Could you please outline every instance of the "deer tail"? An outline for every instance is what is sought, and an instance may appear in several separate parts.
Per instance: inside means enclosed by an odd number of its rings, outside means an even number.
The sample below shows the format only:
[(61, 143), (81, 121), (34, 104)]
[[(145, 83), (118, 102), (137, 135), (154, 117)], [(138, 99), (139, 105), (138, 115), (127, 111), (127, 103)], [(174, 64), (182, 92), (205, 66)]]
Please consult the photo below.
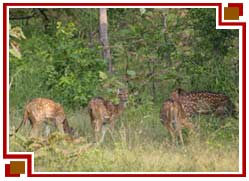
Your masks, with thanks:
[(91, 118), (92, 121), (92, 117), (93, 111), (91, 105), (91, 101), (88, 106), (88, 112)]
[(28, 119), (28, 112), (26, 109), (24, 113), (23, 119), (16, 130), (15, 129), (15, 133), (17, 133), (19, 129), (20, 129), (22, 125), (27, 123)]

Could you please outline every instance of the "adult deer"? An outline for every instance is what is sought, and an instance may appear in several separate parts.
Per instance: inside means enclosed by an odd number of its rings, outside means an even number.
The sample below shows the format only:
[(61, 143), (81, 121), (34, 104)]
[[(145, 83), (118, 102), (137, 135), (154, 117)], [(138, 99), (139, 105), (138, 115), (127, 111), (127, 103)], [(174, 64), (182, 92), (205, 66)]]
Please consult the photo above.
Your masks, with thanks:
[(118, 117), (121, 115), (125, 108), (128, 97), (128, 91), (124, 89), (120, 89), (116, 92), (119, 98), (119, 104), (114, 104), (110, 101), (106, 100), (101, 97), (97, 97), (92, 99), (89, 103), (88, 105), (88, 109), (91, 121), (91, 124), (93, 129), (96, 142), (100, 141), (99, 140), (100, 133), (102, 133), (102, 138), (101, 136), (100, 142), (103, 142), (106, 131), (107, 125), (109, 125), (112, 131), (114, 129), (115, 123)]
[(32, 127), (31, 131), (30, 133), (31, 137), (38, 137), (43, 125), (46, 121), (52, 121), (56, 126), (60, 132), (72, 134), (72, 128), (69, 127), (63, 107), (59, 104), (49, 99), (43, 98), (35, 98), (26, 105), (24, 113), (23, 120), (15, 131), (16, 132), (19, 130), (23, 123), (26, 124), (29, 120)]
[(182, 89), (176, 89), (176, 90), (172, 92), (171, 97), (172, 100), (176, 101), (181, 104), (184, 111), (187, 116), (189, 117), (196, 114), (213, 114), (217, 116), (224, 116), (235, 113), (234, 112), (234, 106), (230, 100), (229, 97), (224, 95), (225, 94), (209, 92), (205, 91), (187, 92)]
[(164, 101), (160, 111), (160, 116), (161, 122), (168, 130), (171, 135), (172, 139), (172, 143), (175, 144), (176, 142), (176, 138), (179, 137), (182, 144), (183, 146), (184, 144), (184, 143), (182, 135), (182, 128), (187, 127), (185, 128), (193, 129), (193, 127), (192, 123), (189, 122), (187, 117), (181, 105), (176, 101), (170, 100), (171, 99)]

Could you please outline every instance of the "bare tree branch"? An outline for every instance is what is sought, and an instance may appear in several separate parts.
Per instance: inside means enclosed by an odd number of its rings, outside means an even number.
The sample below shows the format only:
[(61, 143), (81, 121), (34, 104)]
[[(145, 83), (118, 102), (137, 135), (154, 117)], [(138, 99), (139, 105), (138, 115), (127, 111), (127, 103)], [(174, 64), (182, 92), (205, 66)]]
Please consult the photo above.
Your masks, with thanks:
[(18, 17), (16, 16), (12, 16), (8, 19), (12, 20), (16, 20), (29, 19), (34, 17), (36, 15), (34, 14), (27, 16), (22, 16)]
[(38, 9), (39, 11), (43, 16), (46, 21), (50, 20), (49, 19), (46, 13), (44, 12), (47, 10), (39, 8)]

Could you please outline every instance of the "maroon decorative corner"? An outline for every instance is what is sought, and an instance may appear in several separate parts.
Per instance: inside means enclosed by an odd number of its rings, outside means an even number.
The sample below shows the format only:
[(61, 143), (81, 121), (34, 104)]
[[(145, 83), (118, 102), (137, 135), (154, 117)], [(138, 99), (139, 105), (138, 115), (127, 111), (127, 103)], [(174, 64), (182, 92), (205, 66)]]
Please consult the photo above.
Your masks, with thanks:
[(228, 7), (231, 7), (229, 8), (234, 7), (239, 8), (239, 16), (243, 16), (243, 3), (228, 3)]
[(25, 162), (23, 161), (10, 161), (10, 164), (6, 164), (5, 167), (5, 176), (8, 177), (20, 177), (20, 174), (25, 174)]
[(224, 20), (239, 20), (239, 17), (242, 16), (243, 16), (243, 3), (228, 3), (228, 7), (224, 7)]

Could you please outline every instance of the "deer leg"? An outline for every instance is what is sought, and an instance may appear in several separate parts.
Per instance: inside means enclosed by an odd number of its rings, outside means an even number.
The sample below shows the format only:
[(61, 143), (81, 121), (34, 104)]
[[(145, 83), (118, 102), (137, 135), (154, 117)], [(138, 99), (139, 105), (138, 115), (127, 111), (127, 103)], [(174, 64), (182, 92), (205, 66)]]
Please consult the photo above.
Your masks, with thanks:
[(175, 136), (174, 129), (172, 125), (173, 124), (166, 124), (166, 128), (167, 128), (171, 136), (173, 146), (174, 144), (175, 146), (176, 141)]
[(47, 123), (45, 126), (45, 137), (49, 137), (47, 136), (49, 135), (51, 131), (49, 125)]
[(103, 121), (99, 120), (95, 120), (93, 126), (94, 132), (95, 142), (97, 143), (101, 141), (101, 143), (104, 139), (104, 135), (102, 134), (101, 138), (100, 135), (102, 132), (103, 134), (102, 130), (103, 126), (102, 128), (103, 125), (100, 123)]
[(103, 131), (101, 130), (96, 131), (95, 129), (94, 133), (95, 143), (98, 143), (96, 144), (103, 142), (104, 141), (105, 133), (101, 132)]
[(109, 132), (113, 141), (114, 141), (113, 130), (114, 129), (109, 129)]
[(65, 132), (64, 133), (64, 128), (63, 121), (62, 123), (60, 119), (56, 119), (56, 126), (59, 131), (60, 132), (64, 134)]
[(177, 131), (178, 133), (178, 135), (180, 139), (182, 145), (184, 146), (184, 143), (182, 135), (182, 129), (181, 128)]
[(109, 130), (112, 140), (114, 141), (113, 130), (114, 132), (115, 123), (113, 118), (110, 118), (110, 130), (109, 128), (110, 132)]
[(182, 125), (180, 125), (184, 123), (180, 122), (182, 123), (179, 122), (180, 120), (176, 121), (174, 121), (175, 123), (175, 130), (177, 134), (180, 139), (181, 144), (184, 146), (184, 143), (182, 135)]
[(103, 125), (102, 128), (101, 132), (102, 136), (101, 137), (100, 142), (101, 144), (104, 140), (107, 129), (107, 125)]
[(41, 124), (37, 123), (33, 123), (32, 126), (32, 128), (30, 134), (31, 138), (37, 138), (39, 136), (41, 128)]
[(113, 119), (110, 123), (110, 128), (112, 132), (114, 130), (114, 126), (115, 126)]

